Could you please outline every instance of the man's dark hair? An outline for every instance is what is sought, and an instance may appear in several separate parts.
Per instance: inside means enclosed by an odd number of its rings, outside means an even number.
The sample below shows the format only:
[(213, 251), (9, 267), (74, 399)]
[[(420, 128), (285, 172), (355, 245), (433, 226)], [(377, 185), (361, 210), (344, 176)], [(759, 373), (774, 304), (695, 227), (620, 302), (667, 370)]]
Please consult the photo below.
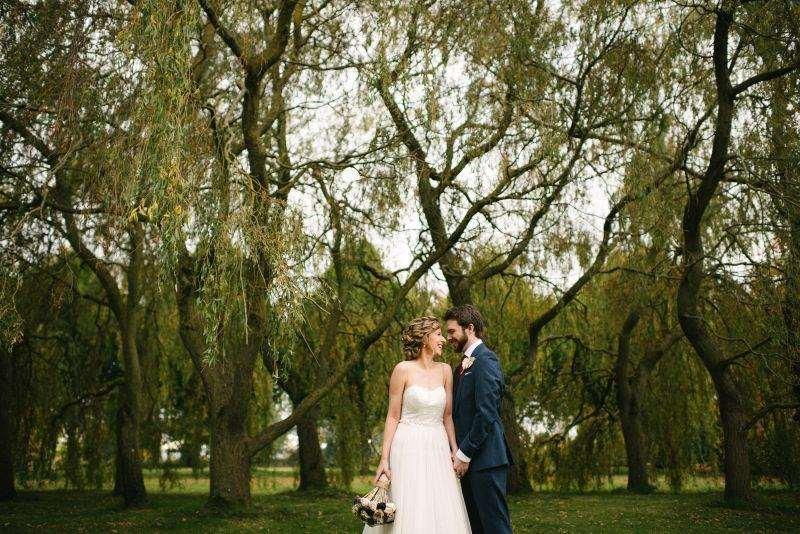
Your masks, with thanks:
[(455, 320), (463, 329), (472, 324), (474, 328), (475, 336), (482, 339), (485, 327), (485, 323), (479, 311), (473, 305), (469, 305), (456, 306), (448, 309), (444, 316), (444, 321)]

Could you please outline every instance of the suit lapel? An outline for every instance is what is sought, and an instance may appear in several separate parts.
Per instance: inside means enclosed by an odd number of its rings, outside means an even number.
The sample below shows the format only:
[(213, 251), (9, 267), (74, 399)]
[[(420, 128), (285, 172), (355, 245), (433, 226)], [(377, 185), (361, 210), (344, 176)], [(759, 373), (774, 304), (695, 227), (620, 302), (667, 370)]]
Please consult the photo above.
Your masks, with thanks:
[[(462, 375), (461, 370), (463, 363), (463, 356), (462, 361), (456, 369), (455, 373), (454, 382), (453, 394), (454, 400), (453, 399), (454, 408), (455, 410), (455, 401), (458, 397), (459, 388), (461, 381)], [(485, 344), (481, 342), (472, 352), (471, 356), (477, 358), (479, 357), (479, 353), (482, 349)], [(466, 370), (463, 372), (467, 372)]]
[(458, 391), (461, 375), (460, 377), (461, 363), (456, 369), (454, 375), (453, 398), (453, 403), (455, 408), (455, 401), (458, 396)]

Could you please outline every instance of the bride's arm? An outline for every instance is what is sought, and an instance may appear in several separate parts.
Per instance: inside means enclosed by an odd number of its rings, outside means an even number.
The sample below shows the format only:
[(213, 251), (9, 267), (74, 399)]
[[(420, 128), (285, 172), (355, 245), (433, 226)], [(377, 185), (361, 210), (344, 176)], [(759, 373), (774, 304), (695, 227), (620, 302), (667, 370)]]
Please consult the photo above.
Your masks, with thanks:
[(442, 364), (446, 367), (445, 376), (446, 402), (443, 416), (443, 420), (451, 450), (451, 454), (455, 454), (458, 448), (452, 415), (453, 387), (453, 371), (449, 364)]
[(389, 460), (392, 441), (401, 415), (402, 399), (405, 384), (405, 374), (400, 363), (394, 369), (391, 376), (389, 386), (389, 402), (383, 435), (381, 457), (374, 481), (375, 484), (383, 472), (391, 479), (391, 473), (389, 467)]

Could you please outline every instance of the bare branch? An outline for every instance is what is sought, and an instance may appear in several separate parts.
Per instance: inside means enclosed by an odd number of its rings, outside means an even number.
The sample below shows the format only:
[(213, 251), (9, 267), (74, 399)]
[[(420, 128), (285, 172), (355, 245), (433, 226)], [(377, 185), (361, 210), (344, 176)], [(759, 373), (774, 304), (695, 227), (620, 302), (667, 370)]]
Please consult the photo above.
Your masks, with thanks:
[(248, 60), (239, 42), (239, 36), (225, 26), (220, 19), (217, 11), (208, 0), (198, 0), (198, 2), (208, 18), (209, 22), (213, 25), (217, 33), (245, 68), (248, 68)]
[(718, 365), (720, 369), (724, 369), (737, 361), (748, 356), (753, 353), (758, 349), (771, 341), (773, 337), (769, 336), (752, 346), (749, 346), (744, 350), (739, 353), (724, 360), (720, 361)]
[(742, 425), (742, 431), (749, 431), (755, 424), (766, 416), (775, 411), (784, 410), (800, 410), (800, 403), (780, 403), (766, 406), (759, 411), (752, 419), (745, 424)]
[(753, 76), (739, 83), (732, 87), (733, 96), (737, 96), (747, 90), (751, 87), (759, 83), (781, 77), (794, 71), (800, 69), (800, 61), (797, 61), (787, 66), (770, 71), (763, 72)]

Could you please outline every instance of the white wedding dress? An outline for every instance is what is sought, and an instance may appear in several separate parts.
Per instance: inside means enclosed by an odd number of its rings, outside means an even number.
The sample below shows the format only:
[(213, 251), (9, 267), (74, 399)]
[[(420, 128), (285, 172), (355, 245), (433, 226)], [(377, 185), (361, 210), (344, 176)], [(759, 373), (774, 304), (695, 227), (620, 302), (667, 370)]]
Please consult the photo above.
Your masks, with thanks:
[(392, 475), (389, 493), (391, 501), (397, 505), (395, 520), (392, 524), (364, 528), (363, 534), (459, 534), (471, 532), (460, 483), (453, 470), (448, 440), (443, 423), (443, 417), (446, 401), (446, 391), (443, 386), (433, 389), (413, 385), (406, 388), (403, 395), (401, 418), (396, 430), (390, 450), (389, 467)]

